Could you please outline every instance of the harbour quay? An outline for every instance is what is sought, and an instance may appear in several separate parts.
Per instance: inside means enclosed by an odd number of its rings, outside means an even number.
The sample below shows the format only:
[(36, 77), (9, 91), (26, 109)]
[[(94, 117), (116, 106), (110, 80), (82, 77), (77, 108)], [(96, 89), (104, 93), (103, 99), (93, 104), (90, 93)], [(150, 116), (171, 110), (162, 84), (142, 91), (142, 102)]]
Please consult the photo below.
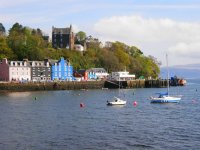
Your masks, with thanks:
[(167, 81), (166, 79), (150, 80), (136, 79), (136, 80), (120, 81), (105, 81), (104, 87), (107, 88), (120, 88), (118, 87), (123, 88), (163, 88), (167, 87)]
[(120, 84), (120, 88), (162, 88), (167, 87), (167, 80), (142, 80), (136, 79), (138, 80), (120, 81), (95, 81), (78, 81), (80, 82), (75, 81), (71, 81), (51, 82), (29, 82), (25, 83), (9, 82), (1, 82), (0, 85), (0, 90), (3, 91), (33, 91), (52, 90), (72, 90), (91, 89), (110, 89), (119, 88), (119, 84)]

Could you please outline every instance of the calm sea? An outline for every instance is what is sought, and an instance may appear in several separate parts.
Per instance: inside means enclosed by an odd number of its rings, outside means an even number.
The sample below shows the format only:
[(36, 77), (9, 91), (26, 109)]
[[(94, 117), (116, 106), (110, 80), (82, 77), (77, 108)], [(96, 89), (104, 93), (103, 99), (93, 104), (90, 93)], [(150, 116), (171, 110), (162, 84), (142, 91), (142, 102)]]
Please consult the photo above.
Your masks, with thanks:
[[(188, 84), (183, 87), (171, 87), (169, 91), (173, 94), (183, 95), (181, 102), (177, 104), (151, 104), (148, 99), (152, 95), (157, 92), (164, 92), (166, 88), (134, 89), (127, 89), (121, 90), (120, 95), (127, 100), (127, 105), (119, 107), (106, 106), (106, 101), (118, 95), (118, 90), (87, 90), (65, 91), (26, 92), (4, 93), (0, 93), (0, 150), (7, 150), (17, 149), (22, 150), (47, 150), (45, 149), (60, 150), (122, 150), (165, 149), (174, 150), (172, 149), (191, 150), (200, 149), (200, 80), (188, 80)], [(133, 106), (133, 101), (137, 101), (137, 107)], [(79, 103), (83, 103), (85, 107), (81, 108)]]

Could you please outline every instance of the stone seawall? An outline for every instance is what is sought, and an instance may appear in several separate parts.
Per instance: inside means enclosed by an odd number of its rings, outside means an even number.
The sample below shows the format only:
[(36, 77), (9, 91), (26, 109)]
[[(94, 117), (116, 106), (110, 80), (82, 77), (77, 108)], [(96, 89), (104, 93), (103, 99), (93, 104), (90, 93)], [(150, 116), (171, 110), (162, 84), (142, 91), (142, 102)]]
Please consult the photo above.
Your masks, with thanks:
[(119, 84), (120, 86), (120, 88), (162, 88), (167, 87), (167, 80), (142, 80), (136, 79), (138, 80), (124, 81), (105, 81), (104, 87), (109, 88), (119, 88)]
[(50, 82), (32, 83), (0, 83), (0, 90), (3, 91), (34, 91), (51, 90), (68, 90), (85, 89), (100, 89), (104, 87), (104, 81), (88, 81), (86, 82)]
[[(88, 89), (93, 89), (112, 88), (119, 88), (119, 82), (117, 81), (89, 81), (75, 82), (69, 81), (71, 82), (50, 82), (30, 83), (14, 83), (10, 82), (4, 83), (0, 83), (0, 91), (33, 91), (52, 90), (69, 90)], [(160, 88), (167, 87), (167, 81), (165, 80), (134, 80), (132, 81), (120, 81), (120, 88)]]

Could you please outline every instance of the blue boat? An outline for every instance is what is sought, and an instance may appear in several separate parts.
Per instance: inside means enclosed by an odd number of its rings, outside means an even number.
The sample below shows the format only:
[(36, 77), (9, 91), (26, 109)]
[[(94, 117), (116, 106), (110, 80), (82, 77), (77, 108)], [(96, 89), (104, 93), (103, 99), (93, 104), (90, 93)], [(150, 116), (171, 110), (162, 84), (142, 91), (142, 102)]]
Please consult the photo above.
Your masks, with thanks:
[[(169, 69), (168, 71), (167, 78), (168, 76), (167, 85), (167, 92), (165, 93), (156, 93), (159, 94), (158, 97), (150, 97), (151, 103), (177, 103), (181, 100), (181, 96), (170, 96), (169, 93)], [(168, 69), (168, 59), (166, 54), (167, 66)]]
[(150, 97), (151, 103), (177, 103), (181, 100), (181, 96), (169, 96), (168, 93), (159, 93), (158, 97)]

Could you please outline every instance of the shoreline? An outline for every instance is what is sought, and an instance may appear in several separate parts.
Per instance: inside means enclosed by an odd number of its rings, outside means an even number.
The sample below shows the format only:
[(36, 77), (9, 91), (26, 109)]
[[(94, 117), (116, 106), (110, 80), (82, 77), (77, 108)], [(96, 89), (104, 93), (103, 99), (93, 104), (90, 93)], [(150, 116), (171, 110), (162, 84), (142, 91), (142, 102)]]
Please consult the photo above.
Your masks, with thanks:
[[(10, 92), (23, 91), (42, 91), (61, 90), (72, 90), (91, 89), (104, 89), (102, 88), (110, 89), (114, 89), (119, 87), (119, 81), (82, 81), (78, 82), (70, 81), (61, 81), (59, 82), (29, 82), (25, 83), (5, 82), (0, 82), (0, 91), (3, 92), (12, 91)], [(167, 87), (167, 83), (166, 80), (133, 80), (129, 81), (120, 81), (120, 84), (121, 88), (163, 88)]]

